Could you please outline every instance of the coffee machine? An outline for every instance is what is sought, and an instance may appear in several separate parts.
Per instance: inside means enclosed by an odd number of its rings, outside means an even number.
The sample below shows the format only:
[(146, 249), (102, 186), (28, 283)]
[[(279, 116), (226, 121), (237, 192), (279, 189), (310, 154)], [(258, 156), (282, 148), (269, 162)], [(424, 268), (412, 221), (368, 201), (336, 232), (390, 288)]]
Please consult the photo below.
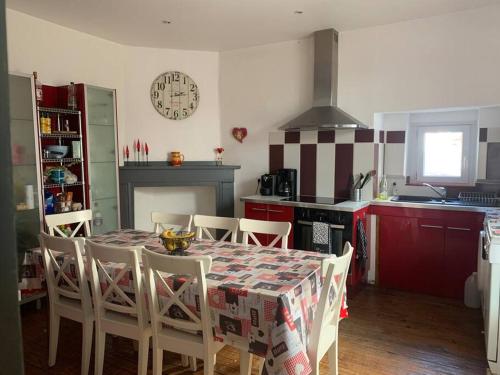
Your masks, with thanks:
[(260, 183), (260, 194), (263, 196), (271, 196), (275, 194), (276, 188), (276, 175), (274, 174), (265, 174), (261, 176)]
[(278, 169), (276, 172), (276, 195), (280, 196), (291, 197), (296, 197), (297, 193), (297, 169)]

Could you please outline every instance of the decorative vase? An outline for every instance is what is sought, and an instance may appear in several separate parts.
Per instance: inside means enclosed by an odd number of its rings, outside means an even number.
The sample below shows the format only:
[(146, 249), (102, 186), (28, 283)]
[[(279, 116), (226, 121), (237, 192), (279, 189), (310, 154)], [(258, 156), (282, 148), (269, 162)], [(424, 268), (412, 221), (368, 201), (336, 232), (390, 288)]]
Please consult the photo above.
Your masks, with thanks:
[(181, 152), (177, 151), (173, 151), (175, 152), (171, 152), (171, 157), (170, 164), (173, 166), (181, 166), (184, 160), (184, 156)]

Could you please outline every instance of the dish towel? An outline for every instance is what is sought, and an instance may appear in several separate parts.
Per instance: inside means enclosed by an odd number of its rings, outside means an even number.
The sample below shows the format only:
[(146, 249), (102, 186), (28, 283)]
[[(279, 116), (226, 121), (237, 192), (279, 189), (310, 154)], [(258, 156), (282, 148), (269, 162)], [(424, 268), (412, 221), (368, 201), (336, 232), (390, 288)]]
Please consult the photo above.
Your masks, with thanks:
[(359, 260), (361, 267), (364, 268), (366, 264), (366, 260), (368, 259), (367, 247), (368, 243), (367, 239), (366, 234), (362, 220), (358, 220), (357, 223), (357, 234), (356, 255), (356, 259)]
[(330, 226), (328, 223), (320, 222), (313, 222), (312, 227), (312, 232), (313, 242), (312, 240), (313, 251), (327, 254), (331, 254), (330, 228)]

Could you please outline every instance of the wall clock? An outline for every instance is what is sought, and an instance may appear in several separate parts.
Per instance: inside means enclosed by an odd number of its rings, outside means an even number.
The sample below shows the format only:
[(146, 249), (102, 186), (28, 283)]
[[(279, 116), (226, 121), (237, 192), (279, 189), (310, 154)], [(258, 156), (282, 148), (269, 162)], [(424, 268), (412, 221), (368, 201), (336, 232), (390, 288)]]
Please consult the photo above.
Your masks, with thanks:
[(199, 101), (199, 92), (196, 83), (186, 74), (176, 71), (170, 71), (161, 74), (152, 82), (150, 95), (152, 103), (158, 113), (167, 118), (173, 120), (182, 120), (192, 115), (197, 108)]

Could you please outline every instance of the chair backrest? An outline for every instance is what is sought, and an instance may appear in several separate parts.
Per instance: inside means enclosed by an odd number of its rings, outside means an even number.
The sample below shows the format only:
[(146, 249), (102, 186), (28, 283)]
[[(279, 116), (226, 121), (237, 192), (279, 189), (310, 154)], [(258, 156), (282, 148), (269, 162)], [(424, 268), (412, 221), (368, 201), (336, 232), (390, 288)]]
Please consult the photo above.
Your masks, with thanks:
[[(197, 256), (183, 257), (163, 255), (143, 249), (144, 271), (148, 294), (153, 336), (158, 335), (164, 324), (172, 328), (192, 332), (195, 336), (200, 330), (203, 334), (204, 341), (211, 344), (213, 339), (213, 334), (208, 304), (207, 287), (205, 275), (210, 271), (212, 260), (210, 256)], [(199, 298), (197, 302), (194, 293), (183, 293), (196, 281), (196, 294)], [(199, 305), (200, 315), (194, 313)], [(176, 278), (176, 274), (182, 277)]]
[(194, 225), (196, 228), (196, 239), (202, 239), (204, 235), (211, 240), (216, 240), (213, 235), (208, 229), (213, 229), (226, 230), (225, 234), (220, 238), (220, 241), (224, 241), (230, 236), (230, 241), (234, 244), (237, 240), (237, 235), (239, 222), (238, 218), (221, 217), (201, 215), (194, 215)]
[(92, 309), (91, 299), (84, 267), (83, 259), (80, 247), (79, 242), (72, 239), (52, 236), (42, 232), (39, 237), (42, 253), (42, 258), (45, 271), (49, 296), (52, 303), (58, 303), (61, 297), (76, 300), (80, 300), (82, 304), (82, 309)]
[(281, 238), (282, 242), (281, 249), (287, 249), (288, 243), (288, 238), (291, 228), (291, 223), (287, 222), (280, 222), (257, 220), (243, 218), (239, 220), (240, 229), (243, 233), (242, 243), (247, 245), (249, 236), (257, 246), (263, 246), (254, 234), (255, 233), (276, 235), (276, 237), (272, 240), (268, 246), (273, 247)]
[(102, 319), (107, 312), (119, 313), (128, 316), (137, 316), (138, 324), (140, 328), (146, 327), (148, 322), (147, 315), (145, 308), (145, 299), (142, 280), (142, 276), (139, 263), (139, 257), (140, 247), (122, 247), (103, 245), (87, 240), (85, 245), (87, 257), (90, 268), (90, 275), (96, 320)]
[(165, 213), (159, 212), (151, 212), (151, 220), (154, 225), (154, 232), (159, 234), (165, 229), (173, 227), (177, 227), (182, 230), (191, 231), (192, 215), (182, 214)]
[(91, 235), (90, 223), (92, 220), (92, 210), (83, 210), (81, 211), (76, 211), (65, 213), (49, 215), (45, 215), (45, 221), (49, 231), (50, 235), (54, 236), (56, 233), (62, 237), (68, 237), (64, 232), (60, 230), (59, 226), (62, 225), (79, 223), (73, 230), (69, 237), (74, 237), (83, 225), (85, 237), (90, 237)]
[(353, 252), (353, 248), (349, 242), (346, 242), (343, 255), (339, 257), (334, 257), (323, 260), (322, 267), (323, 285), (313, 323), (310, 342), (308, 350), (317, 353), (317, 349), (320, 342), (322, 333), (326, 332), (332, 329), (338, 329), (338, 324), (340, 312), (342, 305), (344, 293), (349, 267)]

